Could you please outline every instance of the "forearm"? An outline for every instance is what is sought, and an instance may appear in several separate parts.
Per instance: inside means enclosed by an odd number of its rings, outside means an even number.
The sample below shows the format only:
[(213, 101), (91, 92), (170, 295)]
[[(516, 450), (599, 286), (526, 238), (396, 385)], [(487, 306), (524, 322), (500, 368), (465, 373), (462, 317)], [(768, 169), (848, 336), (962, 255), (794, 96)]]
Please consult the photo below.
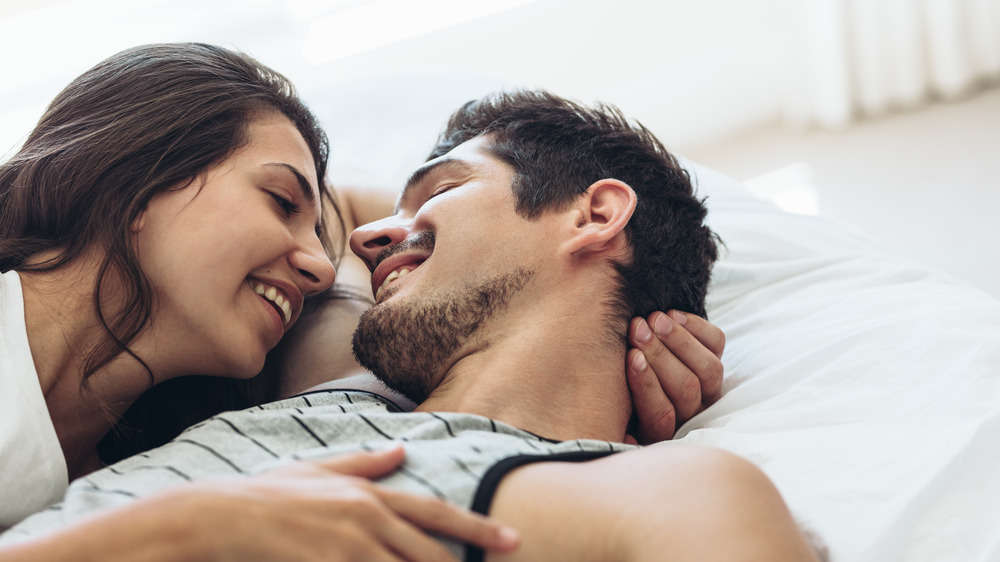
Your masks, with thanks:
[(359, 226), (384, 218), (393, 214), (396, 200), (402, 186), (376, 187), (337, 186), (335, 190), (341, 207), (348, 233)]
[(335, 194), (341, 209), (341, 213), (348, 238), (338, 243), (343, 244), (341, 261), (337, 270), (337, 285), (357, 290), (366, 295), (371, 294), (370, 281), (370, 273), (364, 263), (354, 255), (348, 244), (351, 232), (359, 226), (385, 218), (393, 213), (396, 198), (398, 194), (398, 188), (364, 188), (348, 186), (335, 188)]
[(165, 496), (107, 510), (45, 535), (0, 547), (0, 562), (34, 562), (40, 560), (56, 560), (74, 562), (102, 562), (110, 560), (122, 561), (139, 560), (153, 562), (190, 561), (206, 559), (204, 555), (209, 546), (198, 524), (201, 510), (183, 506), (184, 498)]

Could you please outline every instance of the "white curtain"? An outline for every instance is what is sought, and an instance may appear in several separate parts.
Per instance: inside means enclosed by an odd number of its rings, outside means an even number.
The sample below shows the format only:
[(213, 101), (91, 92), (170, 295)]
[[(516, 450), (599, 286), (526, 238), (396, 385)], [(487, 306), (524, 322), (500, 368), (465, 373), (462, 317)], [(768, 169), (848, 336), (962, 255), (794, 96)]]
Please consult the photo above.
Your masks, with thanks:
[(837, 128), (857, 119), (915, 107), (934, 101), (960, 98), (987, 87), (1000, 85), (1000, 0), (803, 0), (798, 4), (802, 24), (796, 47), (798, 62), (786, 116), (793, 123)]

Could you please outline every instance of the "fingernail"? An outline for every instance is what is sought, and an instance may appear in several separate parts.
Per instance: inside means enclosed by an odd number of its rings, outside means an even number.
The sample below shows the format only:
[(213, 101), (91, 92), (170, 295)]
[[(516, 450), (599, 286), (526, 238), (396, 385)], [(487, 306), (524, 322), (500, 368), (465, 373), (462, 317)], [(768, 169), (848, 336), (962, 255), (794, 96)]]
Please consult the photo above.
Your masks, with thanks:
[(632, 367), (635, 373), (641, 372), (646, 369), (648, 364), (645, 358), (643, 353), (640, 352), (635, 354), (635, 356), (632, 362)]
[(501, 543), (506, 546), (514, 546), (519, 542), (520, 538), (519, 532), (515, 529), (511, 527), (504, 526), (499, 529), (499, 538)]
[(659, 314), (654, 321), (653, 328), (658, 336), (663, 337), (670, 333), (673, 325), (668, 317), (663, 314)]
[(682, 326), (685, 326), (687, 322), (687, 315), (679, 310), (670, 311), (671, 318), (675, 320), (675, 321)]
[(641, 343), (645, 343), (651, 338), (652, 334), (648, 325), (644, 319), (640, 319), (637, 325), (635, 332), (635, 336), (637, 340)]

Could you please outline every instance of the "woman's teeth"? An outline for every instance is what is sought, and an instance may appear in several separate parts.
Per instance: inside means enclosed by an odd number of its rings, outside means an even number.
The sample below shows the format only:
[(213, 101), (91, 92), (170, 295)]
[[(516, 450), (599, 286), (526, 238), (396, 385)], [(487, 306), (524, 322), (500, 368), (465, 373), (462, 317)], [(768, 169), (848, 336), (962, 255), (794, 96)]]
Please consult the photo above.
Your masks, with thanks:
[(283, 294), (279, 293), (275, 287), (270, 287), (258, 282), (253, 282), (252, 285), (255, 292), (259, 295), (272, 302), (282, 311), (284, 318), (283, 324), (286, 325), (290, 322), (292, 314), (290, 302), (285, 298)]
[(380, 300), (385, 290), (391, 282), (409, 273), (411, 269), (404, 267), (392, 272), (387, 276), (378, 289), (376, 293), (376, 301)]

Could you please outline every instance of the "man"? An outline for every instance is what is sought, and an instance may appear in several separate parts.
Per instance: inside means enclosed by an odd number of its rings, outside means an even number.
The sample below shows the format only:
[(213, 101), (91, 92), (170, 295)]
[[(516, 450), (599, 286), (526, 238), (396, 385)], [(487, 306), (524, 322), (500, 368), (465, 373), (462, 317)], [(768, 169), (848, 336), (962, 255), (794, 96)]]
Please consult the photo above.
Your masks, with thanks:
[[(454, 115), (428, 163), (414, 172), (399, 199), (395, 216), (355, 230), (350, 246), (370, 266), (376, 305), (362, 315), (353, 346), (360, 363), (418, 404), (414, 413), (387, 413), (398, 408), (375, 394), (319, 390), (254, 410), (224, 414), (191, 429), (166, 446), (118, 464), (73, 485), (63, 506), (25, 521), (20, 530), (30, 535), (99, 506), (114, 505), (187, 480), (261, 471), (292, 458), (316, 458), (404, 442), (407, 463), (380, 483), (400, 490), (437, 495), (509, 523), (522, 531), (523, 543), (508, 559), (704, 560), (719, 559), (809, 560), (815, 556), (773, 487), (755, 467), (721, 451), (666, 445), (633, 450), (624, 443), (631, 414), (630, 393), (620, 367), (626, 355), (625, 333), (631, 317), (657, 310), (681, 309), (704, 316), (704, 298), (717, 247), (685, 173), (652, 135), (609, 108), (588, 109), (539, 91), (496, 95), (467, 105)], [(483, 556), (470, 548), (469, 560)], [(458, 554), (462, 546), (445, 542)]]

